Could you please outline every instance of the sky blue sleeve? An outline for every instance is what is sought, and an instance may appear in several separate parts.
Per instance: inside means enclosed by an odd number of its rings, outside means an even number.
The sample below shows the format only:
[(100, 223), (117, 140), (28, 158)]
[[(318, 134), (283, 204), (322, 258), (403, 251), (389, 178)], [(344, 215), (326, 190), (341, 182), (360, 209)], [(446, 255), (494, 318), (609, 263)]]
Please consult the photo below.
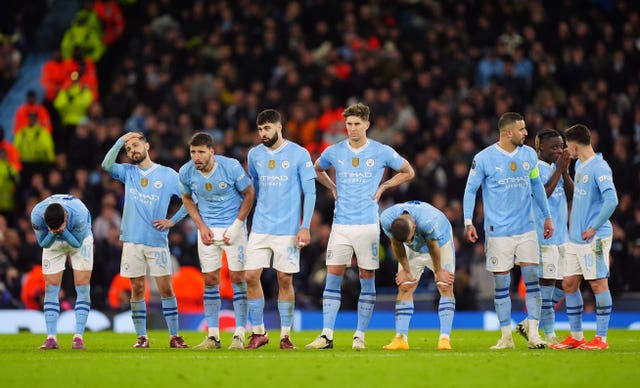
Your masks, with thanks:
[(113, 175), (115, 162), (121, 149), (124, 144), (124, 140), (118, 139), (112, 147), (107, 153), (102, 163), (102, 168)]
[(254, 151), (250, 150), (247, 157), (248, 166), (249, 174), (252, 180), (254, 187), (255, 193), (255, 197), (258, 198), (259, 188), (259, 179), (258, 174), (253, 164), (253, 158), (252, 156)]
[(603, 204), (601, 209), (594, 221), (592, 227), (597, 230), (609, 219), (615, 210), (618, 204), (618, 198), (615, 190), (611, 188), (607, 188), (602, 192), (603, 200)]
[(302, 227), (306, 228), (310, 228), (310, 224), (313, 214), (315, 206), (316, 198), (316, 194), (315, 179), (309, 179), (302, 182), (302, 189), (304, 194), (303, 209), (303, 214)]
[(82, 245), (82, 241), (76, 236), (67, 229), (63, 229), (65, 230), (61, 233), (61, 237), (70, 245), (74, 248), (78, 248)]
[(466, 185), (464, 194), (463, 199), (463, 209), (464, 219), (473, 219), (474, 207), (475, 209), (476, 195), (477, 191), (481, 184), (484, 178), (484, 173), (480, 164), (476, 163), (475, 158), (472, 163), (468, 178)]
[(43, 248), (49, 248), (54, 242), (56, 238), (56, 235), (47, 230), (48, 231), (35, 231), (36, 236), (38, 241), (38, 244)]
[(551, 218), (550, 209), (548, 203), (545, 189), (539, 174), (534, 178), (530, 179), (532, 190), (533, 197), (537, 205), (542, 212), (545, 219)]
[(174, 224), (178, 223), (180, 221), (188, 215), (188, 213), (184, 205), (181, 205), (181, 206), (178, 210), (170, 219)]

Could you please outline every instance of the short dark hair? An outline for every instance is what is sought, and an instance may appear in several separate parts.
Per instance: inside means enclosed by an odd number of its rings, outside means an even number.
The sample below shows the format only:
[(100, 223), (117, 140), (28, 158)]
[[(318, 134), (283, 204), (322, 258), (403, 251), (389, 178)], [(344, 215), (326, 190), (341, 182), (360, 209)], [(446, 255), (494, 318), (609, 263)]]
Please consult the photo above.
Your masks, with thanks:
[(355, 116), (360, 118), (364, 121), (369, 121), (370, 112), (370, 108), (364, 104), (359, 102), (348, 107), (343, 111), (343, 116), (345, 119), (351, 116)]
[(64, 209), (61, 204), (57, 203), (50, 203), (45, 210), (44, 215), (45, 222), (48, 227), (53, 230), (57, 229), (64, 223), (65, 213)]
[(547, 128), (540, 131), (536, 134), (535, 139), (535, 146), (536, 150), (539, 150), (540, 146), (540, 144), (546, 140), (551, 138), (560, 137), (562, 138), (562, 135), (557, 131), (556, 130)]
[(500, 132), (504, 131), (505, 128), (510, 125), (517, 121), (524, 121), (524, 117), (520, 114), (515, 112), (505, 112), (505, 113), (501, 115), (498, 121), (498, 127)]
[(189, 146), (201, 146), (203, 145), (209, 147), (207, 148), (212, 148), (214, 147), (214, 143), (213, 139), (209, 134), (202, 132), (198, 132), (193, 135), (189, 141)]
[(588, 127), (579, 123), (568, 128), (565, 132), (565, 136), (567, 141), (572, 141), (582, 145), (591, 145), (590, 135), (590, 131)]
[(267, 123), (282, 123), (282, 118), (281, 114), (277, 111), (273, 109), (266, 109), (259, 113), (256, 119), (256, 123), (258, 126), (263, 125)]
[(390, 228), (392, 236), (397, 240), (401, 242), (406, 242), (411, 234), (411, 224), (407, 218), (407, 217), (400, 216), (395, 218), (392, 223)]

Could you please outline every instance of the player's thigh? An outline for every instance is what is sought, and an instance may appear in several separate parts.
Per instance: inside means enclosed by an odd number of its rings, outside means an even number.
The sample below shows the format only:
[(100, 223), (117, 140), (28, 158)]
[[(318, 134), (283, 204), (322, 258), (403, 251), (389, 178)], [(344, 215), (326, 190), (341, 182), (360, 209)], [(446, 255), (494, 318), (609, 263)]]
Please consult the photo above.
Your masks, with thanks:
[(233, 243), (229, 245), (219, 245), (225, 253), (228, 265), (230, 271), (244, 271), (246, 263), (247, 255), (247, 240), (246, 229), (244, 229), (239, 236), (233, 240)]
[(42, 271), (44, 275), (50, 275), (59, 273), (64, 271), (67, 257), (70, 248), (66, 242), (56, 241), (48, 248), (44, 248), (42, 254)]
[(339, 225), (333, 224), (327, 246), (326, 261), (326, 265), (346, 265), (347, 267), (351, 266), (351, 262), (354, 252), (354, 248), (352, 244), (352, 240), (349, 235), (349, 225)]
[(536, 231), (534, 230), (529, 232), (519, 235), (513, 237), (516, 242), (515, 253), (515, 264), (519, 265), (522, 263), (530, 263), (539, 264), (540, 256), (539, 244)]
[[(413, 275), (416, 279), (420, 278), (424, 272), (425, 268), (427, 268), (431, 258), (428, 253), (423, 253), (417, 252), (405, 246), (405, 250), (410, 268)], [(402, 266), (399, 262), (398, 267), (398, 271), (402, 270)]]
[(84, 238), (80, 247), (76, 248), (71, 248), (69, 252), (71, 263), (73, 269), (79, 271), (92, 271), (93, 267), (94, 255), (94, 240), (92, 234)]
[(360, 269), (371, 270), (377, 270), (379, 267), (379, 244), (380, 230), (378, 224), (373, 224), (371, 225), (356, 225), (350, 234), (355, 255), (357, 260), (357, 264)]
[(245, 267), (246, 270), (253, 270), (263, 268), (269, 268), (273, 254), (269, 238), (272, 235), (255, 233), (250, 233), (247, 245)]
[(147, 262), (144, 250), (145, 245), (128, 242), (123, 242), (120, 270), (121, 277), (134, 278), (145, 276), (147, 272)]
[(569, 242), (566, 246), (564, 257), (563, 274), (564, 277), (568, 277), (576, 275), (583, 275), (583, 270), (580, 257), (583, 253), (582, 244), (577, 244)]
[(515, 266), (515, 255), (517, 244), (517, 239), (511, 236), (507, 236), (503, 237), (488, 237), (486, 244), (486, 269), (491, 272), (504, 272), (509, 271)]
[(585, 280), (592, 280), (605, 278), (609, 277), (609, 256), (612, 240), (611, 238), (602, 238), (594, 237), (589, 244), (583, 244), (589, 249), (584, 249), (580, 258), (583, 269), (583, 275)]
[(143, 246), (143, 250), (147, 266), (149, 269), (149, 274), (154, 277), (170, 275), (173, 273), (171, 259), (170, 251), (168, 247), (161, 247)]
[(542, 279), (561, 280), (563, 276), (562, 268), (563, 264), (564, 248), (562, 245), (540, 245), (540, 254), (539, 277)]

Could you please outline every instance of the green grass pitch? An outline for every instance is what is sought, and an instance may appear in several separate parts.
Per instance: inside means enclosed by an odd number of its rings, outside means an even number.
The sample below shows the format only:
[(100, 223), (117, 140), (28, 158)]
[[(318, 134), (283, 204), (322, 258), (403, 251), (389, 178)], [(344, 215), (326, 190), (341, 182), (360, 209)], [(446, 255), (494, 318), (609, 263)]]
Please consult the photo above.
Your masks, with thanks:
[[(351, 331), (336, 332), (334, 350), (307, 350), (303, 349), (319, 332), (294, 332), (291, 339), (300, 349), (293, 351), (283, 351), (278, 348), (278, 330), (271, 330), (271, 343), (257, 350), (232, 351), (226, 349), (233, 333), (222, 333), (223, 349), (204, 351), (189, 349), (169, 349), (167, 331), (150, 331), (151, 349), (131, 349), (136, 335), (107, 332), (85, 333), (86, 351), (71, 350), (71, 334), (59, 335), (60, 351), (38, 351), (46, 336), (26, 333), (0, 336), (0, 388), (23, 387), (179, 387), (295, 387), (299, 388), (322, 387), (474, 387), (557, 387), (590, 386), (633, 387), (640, 381), (640, 332), (614, 329), (609, 332), (610, 349), (603, 351), (565, 350), (528, 350), (524, 340), (514, 333), (517, 350), (495, 351), (487, 349), (497, 341), (500, 333), (474, 330), (454, 330), (452, 337), (453, 351), (436, 351), (437, 331), (410, 331), (411, 350), (405, 351), (386, 351), (381, 348), (393, 337), (392, 331), (368, 331), (366, 337), (367, 349), (359, 352), (351, 349)], [(184, 332), (183, 336), (189, 345), (194, 346), (204, 338), (204, 333)], [(594, 333), (588, 332), (588, 340)]]

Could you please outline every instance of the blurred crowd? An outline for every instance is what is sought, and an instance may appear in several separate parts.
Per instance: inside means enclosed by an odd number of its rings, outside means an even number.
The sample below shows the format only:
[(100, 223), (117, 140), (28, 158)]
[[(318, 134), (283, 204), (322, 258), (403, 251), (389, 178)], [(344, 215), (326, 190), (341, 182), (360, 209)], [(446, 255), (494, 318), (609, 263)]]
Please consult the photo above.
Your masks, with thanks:
[[(534, 135), (543, 128), (563, 129), (578, 122), (592, 129), (595, 147), (611, 165), (621, 204), (613, 217), (614, 241), (611, 253), (611, 289), (615, 298), (640, 287), (640, 215), (640, 201), (632, 194), (640, 192), (640, 6), (633, 0), (594, 0), (370, 1), (301, 0), (297, 1), (140, 0), (118, 1), (85, 1), (42, 73), (43, 101), (30, 92), (16, 115), (13, 142), (3, 141), (0, 159), (0, 307), (21, 307), (39, 294), (25, 291), (25, 283), (37, 270), (41, 255), (28, 218), (34, 204), (50, 194), (68, 192), (82, 199), (92, 212), (96, 245), (91, 304), (96, 308), (128, 309), (128, 304), (108, 303), (107, 296), (119, 270), (121, 244), (118, 239), (124, 187), (99, 168), (106, 151), (126, 131), (143, 131), (151, 143), (151, 160), (177, 169), (189, 159), (187, 140), (197, 130), (212, 134), (218, 153), (246, 162), (247, 149), (258, 143), (254, 120), (261, 109), (276, 108), (285, 116), (285, 136), (309, 149), (314, 161), (326, 147), (346, 137), (341, 110), (358, 100), (372, 107), (369, 137), (392, 146), (413, 164), (417, 176), (411, 183), (386, 193), (380, 201), (381, 210), (394, 203), (409, 200), (429, 201), (447, 214), (454, 228), (457, 263), (455, 288), (458, 309), (475, 309), (481, 300), (492, 299), (493, 285), (484, 268), (484, 246), (463, 241), (461, 201), (471, 160), (478, 151), (497, 140), (497, 117), (507, 111), (521, 112), (525, 117), (531, 146)], [(298, 307), (319, 308), (325, 276), (324, 257), (333, 211), (332, 197), (320, 185), (311, 233), (312, 243), (301, 252), (301, 272), (294, 277)], [(196, 227), (186, 218), (170, 232), (170, 250), (181, 268), (199, 267), (196, 249)], [(393, 288), (396, 265), (383, 235), (377, 286), (380, 291)], [(359, 284), (355, 270), (345, 276), (343, 307), (355, 302)], [(277, 288), (274, 271), (265, 271), (263, 281), (266, 297), (273, 302)], [(427, 277), (422, 289), (435, 290)], [(481, 206), (474, 224), (482, 224)], [(62, 287), (73, 295), (71, 284)]]

